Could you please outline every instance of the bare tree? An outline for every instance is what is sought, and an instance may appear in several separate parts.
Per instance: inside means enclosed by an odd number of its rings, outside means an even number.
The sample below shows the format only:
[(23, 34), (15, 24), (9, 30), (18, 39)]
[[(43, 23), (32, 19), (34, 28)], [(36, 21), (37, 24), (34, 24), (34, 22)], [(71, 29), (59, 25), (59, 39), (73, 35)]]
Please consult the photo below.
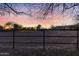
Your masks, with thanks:
[(6, 12), (9, 16), (10, 14), (19, 15), (26, 15), (31, 16), (31, 10), (30, 12), (29, 10), (30, 13), (29, 13), (22, 11), (17, 11), (15, 7), (16, 4), (8, 3), (2, 3), (0, 6), (1, 7), (3, 8), (0, 8), (0, 15), (2, 16), (6, 15)]
[[(35, 11), (32, 11), (32, 8), (33, 6), (39, 8), (39, 11), (36, 12), (36, 14), (40, 14), (39, 17), (36, 18), (45, 18), (49, 13), (53, 14), (54, 9), (62, 5), (63, 8), (62, 13), (66, 12), (65, 11), (77, 6), (79, 6), (79, 4), (77, 3), (48, 3), (34, 4), (30, 4), (28, 5), (27, 3), (22, 4), (25, 6), (26, 9), (27, 5), (30, 7), (28, 7), (28, 11), (27, 12), (23, 11), (20, 11), (16, 10), (19, 8), (17, 6), (17, 9), (16, 9), (17, 4), (15, 3), (4, 3), (0, 4), (0, 14), (2, 16), (7, 14), (7, 12), (9, 16), (11, 13), (15, 15), (27, 15), (31, 17), (36, 15), (31, 14)], [(2, 8), (4, 10), (1, 11)], [(40, 15), (42, 16), (44, 17), (40, 17)]]
[(48, 7), (45, 12), (44, 15), (47, 15), (48, 14), (48, 10), (50, 10), (52, 14), (54, 8), (58, 7), (62, 4), (63, 9), (62, 13), (63, 12), (65, 12), (67, 10), (72, 8), (76, 6), (79, 6), (79, 4), (77, 3), (63, 3), (63, 5), (61, 2), (60, 4), (58, 3), (59, 4), (54, 3), (50, 3), (48, 6)]

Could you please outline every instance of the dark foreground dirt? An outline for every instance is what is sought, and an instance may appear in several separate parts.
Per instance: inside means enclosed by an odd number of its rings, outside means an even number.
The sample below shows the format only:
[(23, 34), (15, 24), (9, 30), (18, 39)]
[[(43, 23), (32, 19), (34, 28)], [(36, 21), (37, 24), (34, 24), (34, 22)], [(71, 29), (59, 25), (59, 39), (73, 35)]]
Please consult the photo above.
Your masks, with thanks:
[(79, 56), (79, 51), (78, 50), (74, 51), (70, 51), (62, 50), (57, 49), (59, 50), (55, 49), (56, 50), (52, 49), (54, 50), (50, 49), (45, 50), (41, 49), (33, 49), (19, 48), (15, 49), (17, 48), (14, 49), (10, 48), (0, 48), (0, 56)]

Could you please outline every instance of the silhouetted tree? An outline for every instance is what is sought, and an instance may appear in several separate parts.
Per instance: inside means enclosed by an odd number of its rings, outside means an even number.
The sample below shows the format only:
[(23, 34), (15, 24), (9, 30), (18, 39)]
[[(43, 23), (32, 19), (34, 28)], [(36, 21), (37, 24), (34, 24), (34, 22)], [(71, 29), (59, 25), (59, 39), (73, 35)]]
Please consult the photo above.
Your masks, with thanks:
[(50, 29), (54, 29), (54, 28), (53, 24), (50, 28)]
[(29, 28), (33, 31), (36, 29), (33, 27)]
[(26, 27), (24, 27), (20, 30), (24, 31), (27, 31)]
[(22, 25), (19, 25), (15, 23), (14, 25), (14, 29), (17, 30), (21, 30), (23, 28)]
[(14, 23), (12, 22), (8, 22), (4, 25), (4, 29), (10, 30), (14, 28)]
[(0, 25), (0, 30), (3, 30), (3, 26)]
[(41, 25), (38, 25), (37, 28), (37, 30), (40, 30), (41, 29)]
[(13, 25), (13, 23), (12, 22), (8, 22), (4, 25), (6, 26)]

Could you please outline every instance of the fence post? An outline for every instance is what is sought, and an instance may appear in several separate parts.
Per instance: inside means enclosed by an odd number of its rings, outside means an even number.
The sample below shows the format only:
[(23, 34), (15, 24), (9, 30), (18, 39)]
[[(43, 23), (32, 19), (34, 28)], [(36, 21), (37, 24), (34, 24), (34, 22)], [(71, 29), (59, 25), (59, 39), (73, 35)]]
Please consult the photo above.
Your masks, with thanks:
[(79, 30), (78, 32), (78, 25), (77, 27), (77, 51), (79, 49), (78, 45), (79, 43), (79, 39), (78, 37), (79, 33), (78, 35)]
[(15, 47), (15, 33), (14, 35), (15, 31), (13, 28), (13, 50)]
[(45, 30), (43, 30), (43, 55), (45, 55)]

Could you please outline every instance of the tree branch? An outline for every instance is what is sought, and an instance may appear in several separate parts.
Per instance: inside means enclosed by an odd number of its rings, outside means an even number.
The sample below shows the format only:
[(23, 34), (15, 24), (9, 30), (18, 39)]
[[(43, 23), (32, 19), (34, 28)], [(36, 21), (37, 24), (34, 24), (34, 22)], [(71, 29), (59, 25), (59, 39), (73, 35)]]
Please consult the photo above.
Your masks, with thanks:
[(28, 14), (24, 12), (20, 12), (13, 9), (15, 8), (13, 8), (6, 3), (3, 4), (5, 5), (12, 10), (15, 14), (20, 15), (24, 15), (22, 14), (32, 16), (31, 14)]

